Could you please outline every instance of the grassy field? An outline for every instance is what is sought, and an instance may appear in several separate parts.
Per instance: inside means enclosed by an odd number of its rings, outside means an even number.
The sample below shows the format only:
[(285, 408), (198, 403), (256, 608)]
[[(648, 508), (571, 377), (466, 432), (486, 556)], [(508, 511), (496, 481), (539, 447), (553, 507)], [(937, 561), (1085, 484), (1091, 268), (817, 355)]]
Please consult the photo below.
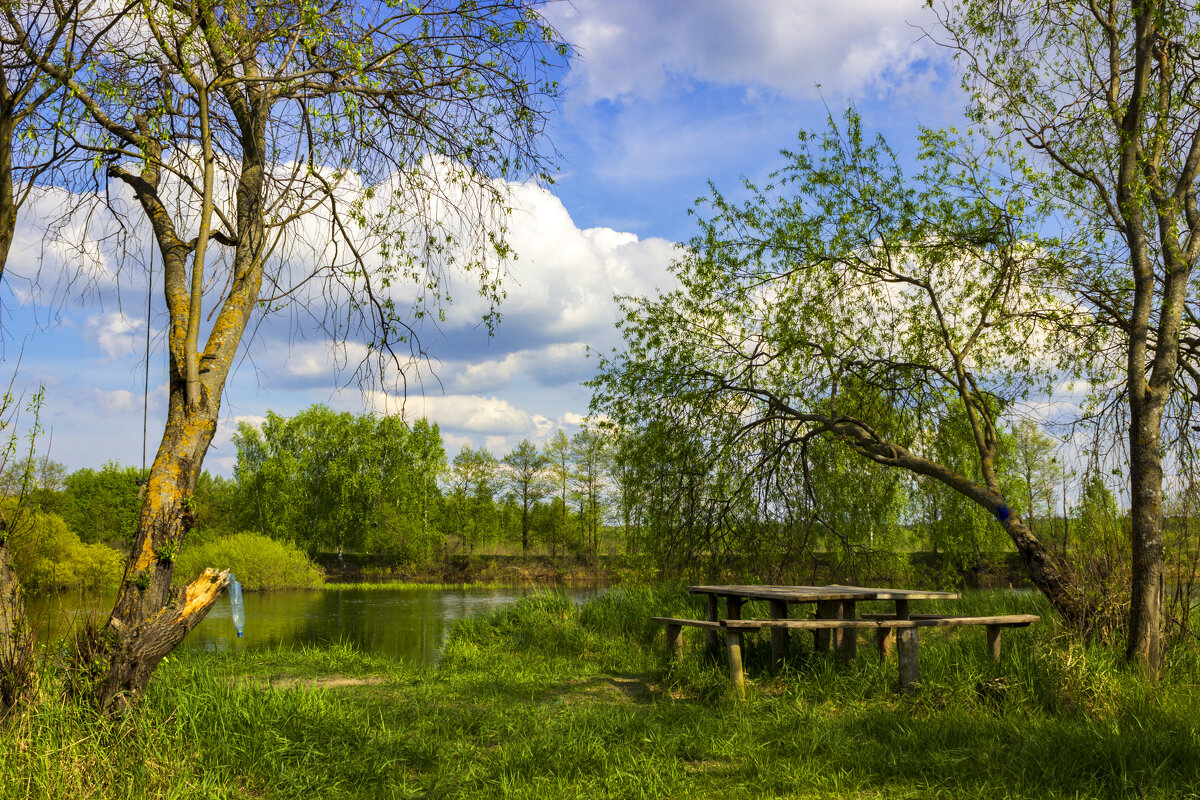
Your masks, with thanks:
[[(922, 682), (910, 692), (898, 692), (894, 657), (883, 663), (864, 639), (856, 667), (842, 670), (811, 652), (811, 638), (793, 637), (793, 668), (778, 678), (768, 676), (769, 642), (751, 637), (746, 658), (752, 679), (744, 703), (731, 696), (724, 670), (704, 656), (695, 630), (684, 661), (670, 666), (661, 657), (662, 632), (646, 620), (651, 613), (696, 614), (700, 609), (680, 590), (616, 589), (580, 607), (555, 594), (533, 596), (490, 616), (458, 624), (435, 671), (338, 648), (249, 654), (186, 654), (164, 664), (137, 719), (101, 724), (46, 691), (46, 700), (0, 735), (0, 797), (195, 798), (770, 798), (1165, 798), (1200, 797), (1200, 661), (1195, 650), (1174, 650), (1163, 678), (1154, 685), (1125, 671), (1115, 650), (1083, 646), (1061, 633), (1049, 618), (1030, 629), (1006, 632), (1001, 664), (985, 659), (982, 629), (922, 632)], [(1035, 596), (969, 595), (956, 609), (965, 613), (1045, 611)]]

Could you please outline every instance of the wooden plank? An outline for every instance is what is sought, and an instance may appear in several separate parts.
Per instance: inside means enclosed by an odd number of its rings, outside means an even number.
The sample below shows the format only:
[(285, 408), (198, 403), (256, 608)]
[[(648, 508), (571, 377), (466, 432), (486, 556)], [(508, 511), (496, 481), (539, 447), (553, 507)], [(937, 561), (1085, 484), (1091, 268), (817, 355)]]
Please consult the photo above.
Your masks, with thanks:
[(659, 622), (668, 625), (673, 624), (688, 627), (693, 627), (709, 629), (715, 632), (719, 632), (722, 628), (721, 622), (716, 622), (705, 620), (683, 619), (677, 618), (655, 617), (651, 617), (652, 621)]
[(992, 617), (945, 617), (902, 619), (889, 618), (875, 619), (756, 619), (723, 621), (721, 625), (727, 628), (735, 628), (740, 630), (781, 628), (811, 630), (868, 629), (890, 628), (903, 629), (934, 627), (954, 627), (976, 625), (998, 625), (1002, 627), (1024, 627), (1041, 619), (1035, 615), (1009, 615)]
[(779, 599), (788, 602), (816, 602), (822, 600), (913, 600), (959, 599), (961, 595), (955, 592), (903, 590), (881, 588), (841, 586), (836, 585), (820, 587), (806, 586), (723, 585), (698, 585), (688, 587), (689, 592), (713, 596), (768, 600)]
[[(789, 632), (787, 628), (771, 628), (772, 671), (773, 675), (778, 675), (781, 669), (787, 652)], [(779, 600), (770, 600), (770, 607), (771, 617), (778, 619), (786, 619), (788, 611), (786, 602)]]

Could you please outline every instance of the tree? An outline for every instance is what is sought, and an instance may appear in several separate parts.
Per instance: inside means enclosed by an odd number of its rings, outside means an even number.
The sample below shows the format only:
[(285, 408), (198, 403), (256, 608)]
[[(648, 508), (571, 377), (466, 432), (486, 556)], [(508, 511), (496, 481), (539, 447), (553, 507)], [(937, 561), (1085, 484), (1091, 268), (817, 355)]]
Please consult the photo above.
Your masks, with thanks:
[(546, 457), (537, 451), (536, 447), (527, 439), (522, 439), (518, 446), (502, 460), (507, 468), (507, 477), (510, 488), (521, 504), (521, 540), (523, 553), (528, 553), (531, 525), (531, 508), (545, 496), (547, 489), (544, 479), (544, 472), (548, 463)]
[[(769, 468), (815, 439), (827, 437), (868, 460), (936, 481), (976, 505), (1001, 525), (1020, 555), (1033, 582), (1071, 624), (1086, 614), (1069, 576), (1008, 502), (1000, 468), (1002, 410), (1071, 367), (1081, 345), (1065, 326), (1045, 326), (1045, 318), (1067, 318), (1074, 312), (1047, 285), (1069, 250), (1037, 235), (1041, 209), (1027, 200), (1017, 176), (994, 172), (999, 165), (961, 153), (963, 144), (932, 130), (923, 133), (918, 173), (907, 175), (883, 140), (865, 141), (858, 117), (851, 112), (841, 128), (832, 121), (824, 136), (805, 133), (767, 187), (746, 186), (747, 201), (738, 205), (714, 190), (687, 251), (673, 266), (681, 287), (656, 299), (625, 298), (624, 349), (602, 360), (592, 407), (624, 426), (680, 426), (719, 446), (745, 447), (737, 462), (744, 474)], [(966, 434), (972, 459), (967, 470), (939, 461), (932, 435), (952, 417)]]
[(455, 526), (454, 530), (467, 549), (468, 554), (472, 554), (477, 546), (495, 536), (499, 528), (499, 521), (495, 501), (495, 497), (500, 485), (499, 475), (500, 463), (486, 448), (475, 450), (465, 443), (451, 463), (447, 476), (450, 492), (449, 501), (449, 516)]
[(1042, 519), (1046, 527), (1046, 535), (1053, 538), (1054, 500), (1054, 486), (1059, 477), (1059, 466), (1056, 458), (1051, 455), (1055, 448), (1055, 442), (1044, 434), (1039, 425), (1032, 420), (1023, 419), (1016, 424), (1012, 431), (1014, 448), (1015, 468), (1025, 486), (1027, 522), (1032, 530), (1037, 531), (1035, 524), (1039, 511), (1043, 514)]
[(1196, 198), (1200, 158), (1200, 120), (1195, 113), (1200, 64), (1193, 56), (1200, 44), (1200, 10), (1179, 0), (1022, 4), (963, 0), (946, 4), (942, 17), (952, 45), (964, 58), (964, 84), (973, 98), (968, 114), (1002, 136), (1022, 142), (1046, 170), (1037, 187), (1044, 195), (1058, 198), (1081, 242), (1091, 242), (1096, 256), (1065, 276), (1062, 289), (1090, 311), (1089, 322), (1100, 327), (1111, 347), (1112, 366), (1124, 380), (1106, 399), (1128, 437), (1128, 471), (1132, 527), (1132, 579), (1127, 656), (1153, 673), (1161, 665), (1164, 579), (1163, 512), (1163, 434), (1167, 409), (1175, 399), (1200, 397), (1200, 298), (1191, 282), (1200, 252), (1200, 219)]
[(66, 478), (61, 514), (68, 527), (85, 543), (103, 542), (125, 549), (132, 544), (140, 507), (139, 492), (140, 470), (135, 467), (123, 467), (110, 460), (99, 470), (84, 468), (75, 471)]
[(570, 456), (572, 468), (572, 478), (575, 485), (574, 493), (578, 502), (582, 537), (593, 557), (598, 554), (599, 542), (599, 531), (602, 523), (605, 505), (604, 497), (609, 457), (607, 440), (601, 431), (593, 427), (584, 427), (570, 440)]
[(544, 445), (543, 452), (550, 478), (550, 484), (558, 494), (557, 501), (560, 507), (560, 512), (551, 542), (551, 556), (557, 555), (557, 545), (562, 543), (565, 555), (570, 538), (568, 499), (571, 482), (570, 441), (562, 429), (558, 429), (550, 440)]
[[(114, 213), (130, 195), (139, 213), (124, 228), (138, 235), (149, 226), (157, 253), (168, 316), (169, 402), (163, 437), (150, 472), (132, 556), (109, 622), (87, 653), (99, 707), (119, 710), (141, 696), (156, 664), (203, 618), (226, 583), (226, 575), (210, 571), (185, 587), (172, 589), (173, 556), (194, 520), (191, 498), (216, 426), (224, 386), (253, 311), (300, 299), (335, 340), (367, 353), (362, 366), (392, 379), (423, 352), (415, 325), (449, 297), (443, 278), (450, 267), (465, 269), (493, 305), (500, 298), (500, 261), (509, 254), (503, 230), (507, 180), (546, 174), (540, 143), (542, 124), (557, 92), (548, 62), (567, 53), (531, 1), (388, 3), (354, 0), (315, 6), (298, 3), (144, 2), (81, 64), (63, 64), (26, 46), (24, 53), (64, 87), (87, 118), (74, 132), (112, 186), (84, 198), (111, 199)], [(2, 12), (23, 43), (26, 23), (11, 5)]]

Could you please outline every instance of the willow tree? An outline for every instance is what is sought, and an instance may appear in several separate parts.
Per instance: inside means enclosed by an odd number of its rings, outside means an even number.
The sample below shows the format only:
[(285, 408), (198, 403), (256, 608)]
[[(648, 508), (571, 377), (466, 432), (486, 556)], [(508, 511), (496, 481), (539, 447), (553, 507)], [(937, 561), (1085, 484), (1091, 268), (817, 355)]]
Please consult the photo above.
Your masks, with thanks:
[[(165, 428), (148, 480), (132, 554), (108, 624), (84, 650), (101, 708), (122, 709), (142, 693), (156, 664), (204, 617), (226, 582), (225, 574), (210, 570), (180, 589), (171, 586), (175, 555), (193, 520), (192, 494), (217, 423), (222, 393), (253, 313), (298, 304), (365, 371), (394, 380), (422, 350), (417, 323), (447, 301), (450, 270), (470, 275), (492, 308), (499, 299), (508, 180), (545, 175), (541, 128), (556, 96), (552, 63), (567, 54), (531, 0), (390, 3), (359, 0), (249, 2), (245, 0), (142, 0), (81, 70), (43, 57), (38, 66), (61, 82), (87, 115), (75, 135), (110, 184), (95, 197), (122, 217), (128, 233), (150, 230), (166, 309), (169, 398)], [(5, 6), (8, 23), (19, 29), (22, 19)]]
[[(1022, 186), (994, 171), (994, 164), (960, 155), (956, 141), (930, 131), (924, 135), (917, 174), (908, 175), (883, 140), (864, 140), (858, 117), (850, 112), (843, 127), (832, 122), (824, 135), (805, 133), (767, 187), (746, 186), (747, 201), (735, 203), (714, 189), (686, 254), (673, 267), (680, 288), (656, 298), (626, 298), (623, 348), (602, 361), (593, 406), (627, 428), (681, 427), (702, 437), (721, 436), (740, 447), (742, 470), (769, 470), (823, 437), (882, 467), (900, 469), (939, 483), (978, 506), (1003, 527), (1025, 564), (1029, 577), (1070, 623), (1080, 622), (1087, 613), (1069, 575), (1026, 524), (1002, 481), (1002, 410), (1053, 383), (1084, 347), (1064, 327), (1044, 324), (1075, 313), (1052, 288), (1065, 247), (1037, 235), (1043, 209), (1027, 201)], [(974, 458), (952, 464), (938, 458), (937, 432), (950, 419), (965, 432)]]
[(1018, 139), (1037, 155), (1046, 173), (1040, 190), (1058, 197), (1083, 235), (1104, 256), (1071, 276), (1069, 287), (1116, 344), (1113, 367), (1125, 378), (1105, 400), (1122, 411), (1117, 422), (1128, 434), (1128, 484), (1132, 523), (1132, 581), (1127, 657), (1155, 671), (1161, 663), (1164, 578), (1163, 513), (1163, 438), (1166, 410), (1178, 399), (1181, 383), (1196, 397), (1198, 321), (1195, 267), (1200, 254), (1200, 208), (1197, 204), (1197, 180), (1200, 167), (1200, 12), (1194, 3), (1166, 0), (1023, 3), (964, 0), (943, 7), (944, 24), (965, 68), (964, 82), (972, 97), (971, 115), (1000, 135)]

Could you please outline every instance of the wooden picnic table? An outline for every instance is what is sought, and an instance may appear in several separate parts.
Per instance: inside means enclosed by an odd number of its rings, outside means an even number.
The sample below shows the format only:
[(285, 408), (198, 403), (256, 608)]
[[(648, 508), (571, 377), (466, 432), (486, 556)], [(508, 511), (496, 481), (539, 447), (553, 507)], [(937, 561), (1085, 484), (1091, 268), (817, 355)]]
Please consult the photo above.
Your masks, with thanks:
[[(858, 631), (873, 628), (880, 651), (886, 655), (896, 639), (901, 686), (906, 686), (918, 679), (918, 627), (980, 625), (987, 627), (989, 655), (999, 659), (1000, 630), (1005, 627), (1023, 627), (1039, 619), (1034, 615), (1014, 615), (987, 617), (965, 617), (935, 614), (911, 614), (910, 601), (960, 599), (960, 593), (952, 592), (835, 585), (822, 586), (732, 585), (701, 585), (688, 587), (689, 592), (708, 596), (706, 620), (655, 619), (667, 625), (668, 650), (678, 652), (683, 645), (680, 636), (683, 626), (704, 628), (710, 648), (717, 652), (719, 633), (725, 634), (731, 676), (740, 691), (744, 680), (741, 659), (742, 635), (745, 631), (767, 629), (771, 630), (772, 670), (777, 671), (787, 651), (788, 631), (794, 629), (812, 630), (817, 650), (834, 649), (843, 662), (855, 660)], [(742, 605), (751, 600), (768, 601), (771, 617), (764, 619), (742, 620)], [(856, 603), (867, 601), (894, 602), (894, 613), (856, 616)], [(814, 618), (789, 619), (787, 607), (794, 604), (816, 604)], [(725, 620), (720, 619), (720, 598), (726, 601)]]

